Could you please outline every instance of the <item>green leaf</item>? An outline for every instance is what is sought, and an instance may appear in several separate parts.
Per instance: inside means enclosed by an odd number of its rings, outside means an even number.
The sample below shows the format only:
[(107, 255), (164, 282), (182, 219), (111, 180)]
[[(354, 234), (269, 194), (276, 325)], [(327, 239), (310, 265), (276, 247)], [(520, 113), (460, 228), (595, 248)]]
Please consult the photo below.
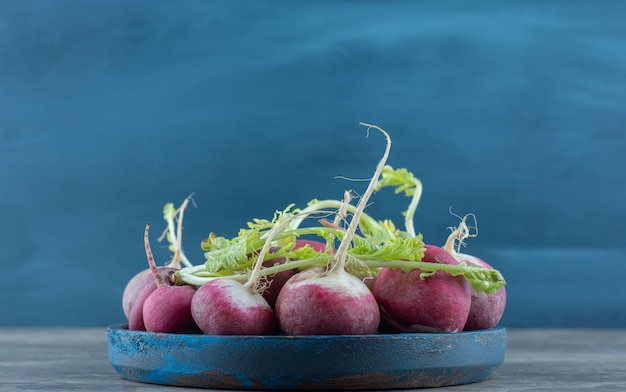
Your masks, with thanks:
[[(246, 266), (250, 265), (247, 250), (247, 243), (243, 237), (239, 237), (231, 241), (217, 241), (212, 244), (213, 248), (204, 254), (206, 260), (205, 264), (206, 270), (210, 272), (229, 271), (235, 271), (241, 269)], [(214, 246), (218, 244), (219, 242), (219, 246)]]
[(492, 294), (506, 285), (506, 281), (499, 271), (493, 269), (483, 268), (476, 266), (468, 266), (469, 271), (464, 274), (465, 277), (475, 290), (480, 292), (484, 292), (488, 294)]
[(395, 187), (395, 193), (400, 193), (404, 192), (405, 196), (411, 197), (415, 194), (416, 186), (420, 181), (410, 172), (406, 168), (394, 169), (389, 165), (384, 165), (381, 178), (377, 184), (377, 191), (385, 187)]
[(405, 168), (395, 169), (388, 165), (385, 165), (382, 170), (381, 177), (377, 185), (377, 190), (378, 190), (384, 187), (395, 187), (395, 193), (403, 193), (407, 196), (412, 198), (408, 207), (409, 208), (401, 213), (405, 216), (405, 227), (410, 236), (415, 236), (416, 234), (413, 224), (413, 218), (417, 208), (422, 192), (422, 185), (421, 181)]
[(173, 222), (175, 219), (176, 213), (176, 209), (173, 203), (167, 203), (166, 205), (165, 203), (163, 210), (164, 220), (167, 222)]
[(385, 242), (375, 246), (364, 239), (356, 239), (355, 245), (349, 254), (354, 256), (361, 260), (393, 260), (420, 261), (423, 257), (425, 250), (421, 234), (415, 237), (405, 238), (393, 238)]

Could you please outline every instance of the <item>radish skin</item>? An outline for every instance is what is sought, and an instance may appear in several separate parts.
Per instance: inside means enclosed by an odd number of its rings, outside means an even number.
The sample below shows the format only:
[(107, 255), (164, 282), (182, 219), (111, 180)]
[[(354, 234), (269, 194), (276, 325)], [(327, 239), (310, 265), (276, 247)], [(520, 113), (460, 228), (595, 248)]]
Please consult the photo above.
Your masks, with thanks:
[(146, 330), (150, 332), (175, 333), (197, 333), (199, 330), (191, 315), (191, 301), (196, 291), (194, 287), (186, 285), (181, 286), (172, 286), (160, 287), (153, 291), (146, 299), (143, 306), (143, 318)]
[(141, 294), (142, 289), (146, 286), (153, 286), (148, 288), (150, 292), (157, 288), (150, 269), (146, 269), (141, 271), (131, 278), (131, 280), (127, 283), (123, 292), (122, 301), (123, 312), (126, 318), (130, 319), (134, 307), (137, 301), (137, 299)]

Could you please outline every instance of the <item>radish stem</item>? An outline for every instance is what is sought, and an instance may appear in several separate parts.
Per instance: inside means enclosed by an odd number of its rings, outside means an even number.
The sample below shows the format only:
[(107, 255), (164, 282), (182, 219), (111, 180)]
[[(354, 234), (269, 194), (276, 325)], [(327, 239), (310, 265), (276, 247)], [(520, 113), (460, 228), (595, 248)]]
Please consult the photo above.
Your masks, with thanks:
[[(333, 222), (333, 226), (341, 228), (340, 227), (341, 222), (346, 219), (347, 215), (347, 208), (352, 198), (351, 192), (345, 190), (344, 194), (344, 198), (341, 206)], [(345, 271), (345, 265), (347, 258), (339, 259), (335, 256), (327, 272), (331, 273), (339, 271)], [(346, 231), (346, 235), (341, 242), (346, 241), (348, 233)], [(348, 241), (352, 241), (349, 238)]]
[(144, 245), (146, 254), (150, 269), (154, 278), (156, 284), (158, 288), (169, 286), (168, 285), (167, 281), (158, 273), (158, 269), (155, 262), (151, 249), (149, 241), (149, 233), (150, 223), (147, 223), (144, 234)]
[[(261, 275), (262, 265), (266, 255), (269, 251), (276, 236), (286, 227), (290, 224), (291, 220), (300, 215), (301, 213), (290, 216), (286, 219), (276, 224), (262, 237), (265, 241), (263, 246), (258, 255), (248, 280), (244, 285), (252, 291), (257, 293), (259, 290), (258, 283), (261, 276), (268, 276), (265, 274)], [(310, 213), (305, 214), (309, 215)]]
[(182, 225), (184, 213), (190, 199), (188, 196), (184, 201), (180, 207), (177, 212), (177, 234), (175, 238), (176, 246), (173, 258), (170, 264), (173, 268), (180, 269), (180, 264), (182, 252)]
[(181, 269), (181, 263), (188, 267), (192, 267), (193, 265), (188, 259), (182, 250), (182, 223), (185, 209), (186, 209), (189, 202), (192, 201), (192, 194), (186, 198), (178, 209), (174, 209), (173, 204), (169, 203), (164, 207), (164, 217), (168, 224), (167, 227), (157, 241), (162, 241), (166, 235), (171, 242), (174, 249), (174, 254), (171, 261), (167, 266), (172, 268)]
[(388, 158), (391, 146), (391, 139), (387, 132), (377, 126), (360, 122), (361, 125), (368, 127), (368, 130), (373, 128), (381, 132), (386, 137), (386, 147), (382, 158), (378, 164), (372, 179), (363, 195), (360, 199), (354, 212), (352, 220), (346, 231), (346, 233), (337, 250), (335, 257), (341, 266), (345, 266), (348, 255), (348, 248), (356, 232), (361, 217), (369, 199), (375, 189), (383, 168)]
[[(463, 263), (454, 265), (420, 261), (392, 260), (365, 260), (353, 258), (352, 262), (364, 265), (371, 269), (384, 268), (397, 268), (407, 271), (418, 268), (425, 273), (425, 278), (430, 272), (442, 271), (455, 276), (464, 275), (473, 287), (479, 291), (491, 293), (504, 286), (506, 282), (498, 270), (474, 266), (469, 266)], [(250, 280), (250, 273), (241, 273), (226, 275), (218, 275), (210, 273), (204, 270), (203, 266), (197, 266), (177, 271), (175, 275), (179, 281), (194, 285), (202, 285), (214, 279), (228, 278), (240, 281)], [(322, 266), (326, 266), (329, 262), (330, 254), (318, 257), (301, 260), (294, 260), (258, 270), (258, 277), (267, 276), (292, 269), (301, 269)]]
[[(331, 208), (340, 209), (343, 203), (339, 200), (329, 199), (331, 200), (315, 200), (307, 207), (301, 210), (302, 216), (294, 219), (290, 225), (290, 229), (297, 229), (306, 217), (306, 216), (315, 212), (319, 212), (324, 209)], [(374, 227), (380, 230), (385, 230), (385, 228), (377, 221), (364, 212), (361, 216), (361, 224)], [(356, 207), (352, 205), (347, 205), (347, 211), (351, 213), (355, 213)]]
[(423, 187), (422, 186), (421, 181), (417, 180), (416, 185), (415, 191), (405, 215), (405, 227), (410, 236), (414, 237), (417, 235), (414, 227), (413, 218), (422, 195), (422, 191)]

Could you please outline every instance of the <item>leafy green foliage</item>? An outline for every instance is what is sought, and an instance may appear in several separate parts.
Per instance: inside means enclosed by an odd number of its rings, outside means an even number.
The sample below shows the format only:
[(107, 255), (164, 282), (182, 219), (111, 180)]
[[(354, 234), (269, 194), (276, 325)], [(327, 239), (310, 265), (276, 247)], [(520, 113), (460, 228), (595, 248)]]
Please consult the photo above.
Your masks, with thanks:
[(377, 191), (384, 187), (395, 187), (395, 194), (403, 193), (408, 197), (412, 198), (407, 210), (402, 212), (405, 217), (405, 226), (407, 233), (411, 236), (415, 236), (416, 234), (413, 224), (413, 218), (422, 194), (422, 185), (421, 181), (405, 168), (395, 169), (388, 165), (384, 165), (382, 172), (381, 177), (377, 184)]
[[(201, 284), (217, 277), (229, 277), (240, 280), (245, 280), (272, 230), (271, 252), (266, 253), (265, 260), (285, 258), (287, 262), (261, 268), (260, 275), (264, 276), (290, 269), (304, 269), (316, 266), (329, 266), (334, 256), (332, 250), (337, 241), (342, 241), (346, 233), (344, 228), (334, 224), (323, 224), (319, 219), (337, 213), (342, 206), (346, 207), (341, 200), (322, 200), (312, 199), (302, 211), (291, 204), (284, 209), (276, 211), (271, 219), (253, 219), (233, 238), (220, 237), (213, 233), (201, 243), (201, 247), (205, 252), (205, 261), (203, 265), (184, 268), (176, 275), (179, 280), (194, 284)], [(455, 276), (463, 275), (476, 290), (492, 293), (506, 284), (499, 271), (464, 264), (452, 265), (422, 262), (425, 249), (422, 235), (414, 232), (412, 220), (422, 189), (420, 180), (405, 169), (394, 169), (386, 164), (376, 188), (393, 187), (396, 193), (401, 193), (412, 198), (408, 210), (404, 212), (406, 231), (399, 230), (391, 220), (377, 220), (365, 213), (360, 216), (358, 234), (353, 237), (347, 252), (349, 262), (346, 268), (353, 273), (375, 275), (382, 267), (399, 268), (407, 271), (416, 268), (420, 269), (422, 279), (427, 279), (439, 270)], [(329, 250), (319, 251), (308, 245), (296, 248), (296, 240), (305, 236), (331, 245)], [(171, 203), (164, 206), (164, 218), (172, 223), (177, 211)], [(356, 207), (348, 203), (347, 211), (353, 213)], [(317, 224), (305, 226), (305, 222), (312, 222)]]
[(422, 259), (425, 250), (421, 235), (420, 236), (405, 239), (401, 238), (392, 238), (380, 244), (374, 244), (363, 238), (356, 237), (353, 241), (354, 246), (348, 253), (360, 260), (396, 260), (419, 261)]
[(381, 179), (378, 181), (376, 190), (380, 190), (384, 187), (395, 187), (394, 191), (396, 194), (404, 192), (405, 196), (410, 197), (415, 195), (416, 188), (419, 181), (414, 175), (405, 168), (395, 169), (389, 165), (385, 165), (382, 174)]

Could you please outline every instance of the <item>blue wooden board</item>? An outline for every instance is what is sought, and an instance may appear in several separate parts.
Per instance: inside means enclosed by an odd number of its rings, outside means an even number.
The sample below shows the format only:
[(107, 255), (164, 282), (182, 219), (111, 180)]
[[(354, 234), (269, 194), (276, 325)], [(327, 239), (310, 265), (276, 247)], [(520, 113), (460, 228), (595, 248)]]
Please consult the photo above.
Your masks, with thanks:
[(182, 334), (167, 334), (128, 330), (125, 324), (108, 327), (108, 352), (111, 364), (124, 379), (147, 383), (220, 389), (297, 390), (350, 390), (415, 388), (457, 385), (482, 381), (490, 377), (493, 371), (504, 362), (506, 345), (506, 329), (500, 328), (469, 332), (433, 334), (386, 334), (347, 336), (226, 336)]

